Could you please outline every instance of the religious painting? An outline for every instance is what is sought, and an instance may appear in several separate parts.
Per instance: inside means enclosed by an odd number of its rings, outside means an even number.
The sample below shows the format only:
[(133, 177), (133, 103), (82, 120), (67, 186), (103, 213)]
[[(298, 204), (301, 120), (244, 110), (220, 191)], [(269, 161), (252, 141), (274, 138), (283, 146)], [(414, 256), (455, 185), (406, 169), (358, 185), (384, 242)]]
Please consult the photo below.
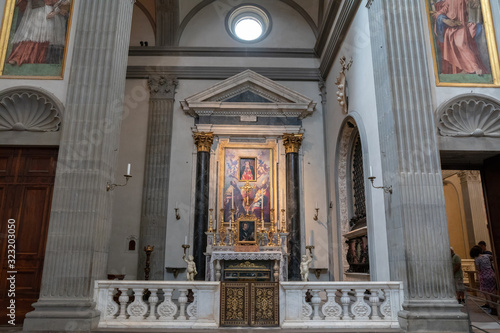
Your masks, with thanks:
[(238, 223), (238, 232), (237, 239), (239, 244), (255, 244), (256, 242), (256, 229), (255, 220), (245, 219), (241, 219)]
[(257, 181), (256, 176), (255, 170), (256, 162), (256, 157), (240, 157), (239, 160), (239, 180), (242, 181), (250, 181), (252, 182)]
[(500, 67), (489, 0), (426, 0), (436, 80), (437, 86), (495, 86), (500, 85)]
[(61, 79), (63, 75), (64, 65), (66, 57), (73, 0), (6, 0), (0, 39), (0, 76), (7, 78), (18, 77), (42, 79)]
[(224, 209), (224, 220), (227, 224), (231, 219), (231, 209), (234, 209), (234, 221), (243, 216), (248, 215), (254, 217), (259, 220), (263, 218), (265, 222), (270, 222), (270, 211), (274, 194), (273, 166), (274, 156), (274, 147), (268, 144), (252, 145), (247, 146), (231, 144), (221, 144), (220, 157), (220, 163), (221, 169), (219, 183), (219, 207)]

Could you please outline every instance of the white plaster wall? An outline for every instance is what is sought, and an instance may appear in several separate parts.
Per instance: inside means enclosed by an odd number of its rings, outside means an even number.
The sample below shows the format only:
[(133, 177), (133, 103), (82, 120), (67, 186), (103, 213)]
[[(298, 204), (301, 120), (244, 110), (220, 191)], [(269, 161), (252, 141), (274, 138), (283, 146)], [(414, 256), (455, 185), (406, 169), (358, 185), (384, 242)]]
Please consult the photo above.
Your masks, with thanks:
[(204, 47), (277, 47), (300, 48), (313, 48), (316, 40), (313, 32), (302, 16), (289, 6), (279, 1), (274, 1), (256, 0), (251, 2), (263, 7), (269, 12), (272, 22), (272, 29), (269, 35), (263, 40), (259, 42), (250, 44), (246, 43), (241, 43), (235, 40), (226, 32), (225, 23), (226, 15), (234, 6), (244, 2), (234, 1), (216, 1), (205, 7), (195, 15), (191, 21), (186, 26), (180, 39), (179, 46)]
[[(72, 57), (73, 51), (75, 32), (78, 16), (78, 6), (76, 3), (72, 8), (71, 26), (69, 30), (69, 41), (67, 49), (66, 60), (63, 79), (45, 79), (41, 80), (37, 79), (26, 79), (22, 78), (18, 79), (5, 79), (0, 77), (0, 91), (19, 86), (26, 86), (33, 87), (45, 90), (53, 94), (64, 105), (66, 105), (66, 98)], [(4, 12), (6, 0), (0, 0), (0, 12)], [(3, 14), (2, 16), (2, 23), (3, 21)], [(64, 123), (64, 117), (63, 119), (63, 125)]]
[(128, 252), (127, 237), (134, 236), (139, 240), (142, 197), (142, 192), (144, 180), (144, 170), (147, 135), (147, 129), (149, 98), (149, 91), (146, 80), (126, 80), (124, 108), (118, 157), (115, 183), (123, 184), (125, 179), (122, 175), (126, 173), (127, 164), (130, 163), (132, 177), (126, 187), (117, 187), (113, 192), (114, 197), (112, 229), (108, 263), (108, 274), (126, 274), (125, 279), (135, 280), (137, 275), (138, 251), (142, 251), (137, 241), (135, 252)]
[[(338, 199), (335, 194), (336, 178), (336, 173), (334, 169), (336, 160), (336, 146), (341, 124), (345, 117), (336, 99), (337, 86), (334, 84), (341, 69), (338, 59), (345, 55), (348, 61), (352, 56), (353, 63), (346, 75), (349, 89), (349, 114), (355, 118), (361, 132), (364, 127), (367, 147), (370, 156), (363, 156), (365, 179), (369, 174), (369, 168), (372, 167), (373, 175), (377, 177), (377, 185), (381, 185), (381, 154), (379, 146), (379, 136), (377, 123), (376, 100), (374, 82), (370, 38), (370, 33), (368, 25), (368, 9), (364, 6), (360, 6), (358, 11), (326, 82), (327, 90), (326, 123), (327, 162), (329, 177), (329, 189), (333, 204), (331, 215), (334, 226), (333, 238), (334, 251), (338, 251), (334, 261), (336, 279), (342, 279), (342, 258), (338, 256), (344, 244), (345, 239), (338, 235), (337, 224)], [(384, 191), (373, 189), (367, 179), (365, 185), (368, 221), (370, 225), (370, 215), (372, 224), (369, 229), (370, 267), (372, 280), (389, 280), (388, 250), (385, 220)]]
[(148, 41), (148, 47), (155, 46), (155, 35), (152, 26), (145, 13), (136, 5), (133, 8), (132, 25), (131, 29), (130, 42), (130, 46), (141, 46), (139, 41)]

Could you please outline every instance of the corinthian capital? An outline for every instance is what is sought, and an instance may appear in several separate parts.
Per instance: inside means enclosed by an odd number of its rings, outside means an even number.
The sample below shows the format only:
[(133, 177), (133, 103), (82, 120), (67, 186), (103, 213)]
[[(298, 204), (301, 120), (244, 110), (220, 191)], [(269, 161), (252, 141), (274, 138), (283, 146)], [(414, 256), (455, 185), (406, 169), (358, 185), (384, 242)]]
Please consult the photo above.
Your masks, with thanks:
[(177, 78), (169, 76), (150, 76), (148, 79), (148, 86), (150, 90), (150, 97), (157, 99), (174, 99), (175, 93), (175, 89), (178, 83)]
[(285, 149), (286, 154), (291, 153), (298, 153), (303, 139), (303, 134), (299, 133), (284, 133), (282, 138)]
[(211, 146), (213, 142), (213, 132), (197, 132), (193, 134), (193, 137), (198, 149), (198, 152), (210, 152)]

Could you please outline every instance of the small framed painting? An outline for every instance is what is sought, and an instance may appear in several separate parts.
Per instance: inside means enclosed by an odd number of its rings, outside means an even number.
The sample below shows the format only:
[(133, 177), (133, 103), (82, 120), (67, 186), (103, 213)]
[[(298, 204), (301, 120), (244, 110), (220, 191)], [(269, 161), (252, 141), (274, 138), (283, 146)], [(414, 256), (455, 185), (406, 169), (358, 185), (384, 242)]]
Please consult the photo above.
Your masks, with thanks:
[(238, 233), (237, 237), (239, 245), (240, 244), (256, 244), (256, 240), (255, 227), (256, 221), (252, 219), (242, 219), (238, 221)]

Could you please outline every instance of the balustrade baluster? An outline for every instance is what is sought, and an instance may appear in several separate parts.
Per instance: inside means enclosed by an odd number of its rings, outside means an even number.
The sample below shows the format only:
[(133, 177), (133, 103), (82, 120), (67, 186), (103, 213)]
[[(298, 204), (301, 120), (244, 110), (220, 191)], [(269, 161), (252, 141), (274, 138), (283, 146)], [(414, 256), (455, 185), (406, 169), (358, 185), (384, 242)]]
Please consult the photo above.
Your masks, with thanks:
[(340, 305), (335, 301), (336, 291), (338, 290), (334, 289), (326, 289), (327, 298), (327, 302), (323, 305), (322, 309), (321, 309), (324, 316), (325, 316), (325, 320), (330, 321), (340, 320), (340, 317), (342, 313), (342, 309)]
[(129, 300), (128, 292), (128, 288), (119, 288), (120, 292), (121, 290), (121, 295), (119, 296), (120, 308), (120, 313), (118, 317), (116, 318), (123, 319), (127, 319), (126, 311), (126, 307)]
[(371, 292), (369, 300), (371, 304), (372, 307), (372, 311), (371, 320), (381, 320), (381, 318), (378, 314), (378, 307), (380, 303), (379, 296), (379, 291), (375, 289), (372, 289)]
[(150, 307), (150, 311), (149, 315), (147, 319), (149, 321), (155, 321), (157, 320), (156, 315), (156, 305), (158, 301), (157, 290), (159, 289), (149, 289), (150, 293), (151, 293), (148, 302), (149, 300)]
[(319, 314), (319, 307), (321, 300), (321, 299), (319, 296), (319, 294), (320, 290), (314, 289), (312, 291), (312, 295), (313, 295), (311, 299), (311, 303), (313, 307), (313, 316), (312, 320), (320, 320), (322, 319), (320, 315)]
[(341, 304), (342, 302), (343, 311), (342, 320), (352, 320), (352, 318), (350, 314), (349, 313), (349, 307), (351, 300), (349, 294), (348, 296), (348, 291), (349, 293), (350, 289), (342, 289), (341, 292), (342, 290)]
[(180, 311), (178, 318), (177, 316), (177, 320), (182, 321), (188, 320), (187, 319), (185, 315), (185, 311), (187, 300), (188, 300), (186, 295), (187, 291), (187, 289), (179, 289), (180, 294), (179, 299), (178, 298)]
[(173, 303), (172, 298), (173, 288), (165, 288), (163, 289), (164, 293), (164, 300), (158, 307), (158, 314), (160, 315), (159, 320), (169, 321), (173, 321), (174, 317), (178, 310), (177, 306)]
[(371, 310), (370, 306), (364, 301), (364, 297), (365, 291), (366, 289), (362, 288), (364, 289), (355, 289), (356, 299), (355, 303), (351, 305), (351, 311), (354, 316), (355, 321), (356, 320), (368, 320)]
[(112, 318), (116, 315), (119, 310), (119, 306), (118, 305), (114, 300), (115, 288), (109, 288), (108, 291), (107, 304), (105, 308), (106, 310), (105, 317), (108, 318)]

